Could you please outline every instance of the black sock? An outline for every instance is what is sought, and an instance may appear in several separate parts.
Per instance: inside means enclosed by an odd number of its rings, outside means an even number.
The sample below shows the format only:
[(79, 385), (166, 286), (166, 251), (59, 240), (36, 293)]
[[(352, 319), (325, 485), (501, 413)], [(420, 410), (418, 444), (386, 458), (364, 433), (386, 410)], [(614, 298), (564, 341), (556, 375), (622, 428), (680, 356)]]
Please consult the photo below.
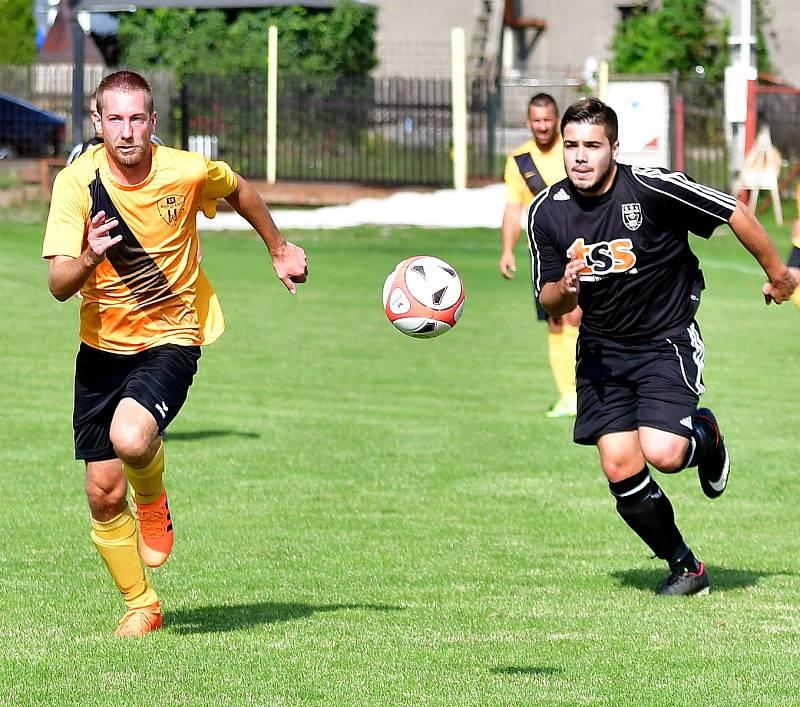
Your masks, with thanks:
[(700, 563), (689, 548), (682, 542), (682, 546), (676, 550), (672, 557), (668, 561), (672, 573), (682, 574), (688, 572), (695, 574), (700, 573)]
[(668, 561), (671, 567), (678, 559), (683, 560), (687, 553), (693, 558), (689, 549), (685, 544), (675, 523), (673, 510), (669, 500), (650, 474), (649, 470), (646, 466), (638, 474), (618, 482), (609, 482), (610, 491), (615, 498), (617, 511), (622, 518), (659, 558)]
[(703, 416), (699, 416), (695, 414), (692, 418), (692, 436), (682, 468), (693, 466), (697, 466), (705, 457), (708, 453), (716, 448), (718, 440), (716, 428)]

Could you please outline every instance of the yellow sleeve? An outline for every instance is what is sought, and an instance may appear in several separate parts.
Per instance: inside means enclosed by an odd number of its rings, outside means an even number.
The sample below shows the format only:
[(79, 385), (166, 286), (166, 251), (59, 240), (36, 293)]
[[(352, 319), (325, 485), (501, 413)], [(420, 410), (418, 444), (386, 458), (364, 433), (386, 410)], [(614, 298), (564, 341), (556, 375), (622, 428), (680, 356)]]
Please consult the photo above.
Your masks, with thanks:
[(77, 258), (84, 249), (84, 238), (89, 218), (89, 198), (88, 189), (75, 178), (72, 170), (68, 168), (61, 171), (57, 176), (54, 183), (50, 208), (45, 233), (41, 257), (46, 258), (62, 255)]
[(520, 172), (512, 153), (507, 157), (504, 174), (504, 181), (506, 185), (506, 204), (525, 204), (531, 200), (532, 196), (530, 190)]
[(207, 176), (201, 204), (201, 209), (206, 217), (212, 218), (216, 215), (217, 199), (226, 197), (236, 190), (238, 183), (236, 175), (227, 163), (220, 161), (213, 161), (206, 159)]

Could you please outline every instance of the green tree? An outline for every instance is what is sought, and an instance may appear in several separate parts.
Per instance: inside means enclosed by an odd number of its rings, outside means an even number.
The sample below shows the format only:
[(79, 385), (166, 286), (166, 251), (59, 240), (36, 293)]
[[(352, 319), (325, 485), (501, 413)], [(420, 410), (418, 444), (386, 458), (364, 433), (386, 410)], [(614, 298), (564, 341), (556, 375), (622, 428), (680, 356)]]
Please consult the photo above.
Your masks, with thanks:
[(179, 80), (188, 73), (232, 73), (265, 67), (266, 60), (267, 30), (272, 23), (279, 28), (279, 69), (312, 76), (365, 76), (376, 64), (374, 36), (375, 28), (375, 8), (349, 0), (343, 0), (331, 10), (311, 10), (298, 6), (235, 11), (180, 9), (139, 10), (121, 18), (119, 33), (123, 63), (140, 68), (167, 67), (174, 70)]
[(754, 6), (755, 16), (756, 36), (755, 55), (757, 68), (759, 72), (769, 74), (774, 70), (769, 55), (764, 30), (771, 20), (770, 16), (763, 0), (755, 0)]
[(31, 65), (37, 56), (36, 41), (36, 27), (33, 12), (33, 0), (0, 0), (0, 65), (8, 64), (17, 65)]
[(675, 69), (683, 79), (701, 73), (707, 81), (715, 83), (722, 81), (724, 69), (728, 62), (727, 36), (728, 23), (715, 21), (706, 11), (708, 0), (664, 0), (659, 8), (649, 13), (645, 8), (618, 23), (612, 45), (613, 58), (611, 62), (612, 70), (619, 73), (647, 74), (670, 73)]

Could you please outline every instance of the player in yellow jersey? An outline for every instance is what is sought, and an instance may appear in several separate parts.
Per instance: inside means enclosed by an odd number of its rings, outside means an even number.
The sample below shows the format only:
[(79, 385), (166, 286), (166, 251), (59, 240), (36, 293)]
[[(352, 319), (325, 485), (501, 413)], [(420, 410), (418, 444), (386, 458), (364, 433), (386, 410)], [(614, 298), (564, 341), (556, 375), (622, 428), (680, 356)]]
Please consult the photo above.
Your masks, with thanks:
[[(212, 342), (225, 329), (219, 303), (198, 262), (197, 211), (214, 216), (217, 198), (224, 198), (257, 230), (269, 252), (276, 275), (293, 295), (308, 274), (304, 250), (284, 240), (257, 192), (223, 162), (213, 162), (198, 154), (150, 144), (157, 120), (150, 87), (142, 75), (122, 70), (103, 78), (97, 90), (97, 111), (93, 118), (102, 124), (103, 144), (91, 148), (56, 177), (42, 253), (49, 261), (49, 289), (60, 302), (81, 291), (80, 349), (76, 361), (73, 423), (76, 458), (84, 461), (93, 540), (127, 606), (115, 634), (122, 636), (141, 636), (162, 626), (161, 604), (144, 567), (164, 564), (172, 548), (174, 533), (163, 482), (164, 460), (162, 433), (185, 402), (200, 356), (200, 345)], [(126, 501), (128, 483), (132, 489), (136, 520)]]
[[(506, 161), (504, 176), (507, 192), (502, 228), (502, 252), (499, 264), (500, 274), (507, 279), (512, 279), (516, 269), (514, 249), (520, 237), (523, 208), (526, 212), (536, 193), (566, 177), (563, 160), (563, 143), (558, 128), (558, 107), (550, 94), (540, 93), (531, 98), (528, 108), (527, 124), (533, 136), (509, 155)], [(549, 417), (575, 416), (576, 412), (575, 356), (580, 316), (579, 308), (559, 318), (550, 317), (536, 300), (537, 317), (548, 324), (548, 350), (550, 365), (560, 397), (546, 415)]]
[[(791, 233), (792, 241), (792, 248), (787, 263), (796, 280), (800, 283), (800, 182), (797, 186), (796, 195), (798, 214), (798, 218), (793, 224)], [(796, 307), (800, 308), (800, 286), (793, 293), (791, 298)]]

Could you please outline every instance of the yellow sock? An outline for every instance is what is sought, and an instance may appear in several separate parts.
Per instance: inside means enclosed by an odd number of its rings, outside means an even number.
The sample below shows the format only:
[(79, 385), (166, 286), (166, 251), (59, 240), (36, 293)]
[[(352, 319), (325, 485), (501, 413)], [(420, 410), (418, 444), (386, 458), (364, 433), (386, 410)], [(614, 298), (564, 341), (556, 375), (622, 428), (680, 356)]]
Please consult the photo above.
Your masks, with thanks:
[(128, 609), (145, 607), (159, 601), (146, 572), (139, 553), (137, 527), (130, 510), (126, 508), (121, 514), (105, 522), (92, 518), (92, 539), (108, 570), (121, 593)]
[(576, 389), (575, 384), (576, 348), (579, 332), (579, 328), (564, 324), (562, 328), (562, 333), (561, 338), (564, 354), (562, 363), (563, 369), (560, 374), (563, 378), (566, 391), (574, 394)]
[[(557, 390), (561, 396), (570, 391), (570, 378), (564, 375), (565, 367), (565, 359), (566, 351), (563, 342), (563, 334), (548, 333), (548, 352), (550, 365)], [(574, 373), (571, 380), (572, 389), (574, 389)], [(566, 365), (570, 365), (567, 361)]]
[(137, 504), (149, 504), (158, 500), (164, 488), (163, 484), (164, 462), (164, 450), (162, 441), (155, 456), (145, 468), (137, 469), (123, 463), (123, 470), (134, 492), (134, 499)]

